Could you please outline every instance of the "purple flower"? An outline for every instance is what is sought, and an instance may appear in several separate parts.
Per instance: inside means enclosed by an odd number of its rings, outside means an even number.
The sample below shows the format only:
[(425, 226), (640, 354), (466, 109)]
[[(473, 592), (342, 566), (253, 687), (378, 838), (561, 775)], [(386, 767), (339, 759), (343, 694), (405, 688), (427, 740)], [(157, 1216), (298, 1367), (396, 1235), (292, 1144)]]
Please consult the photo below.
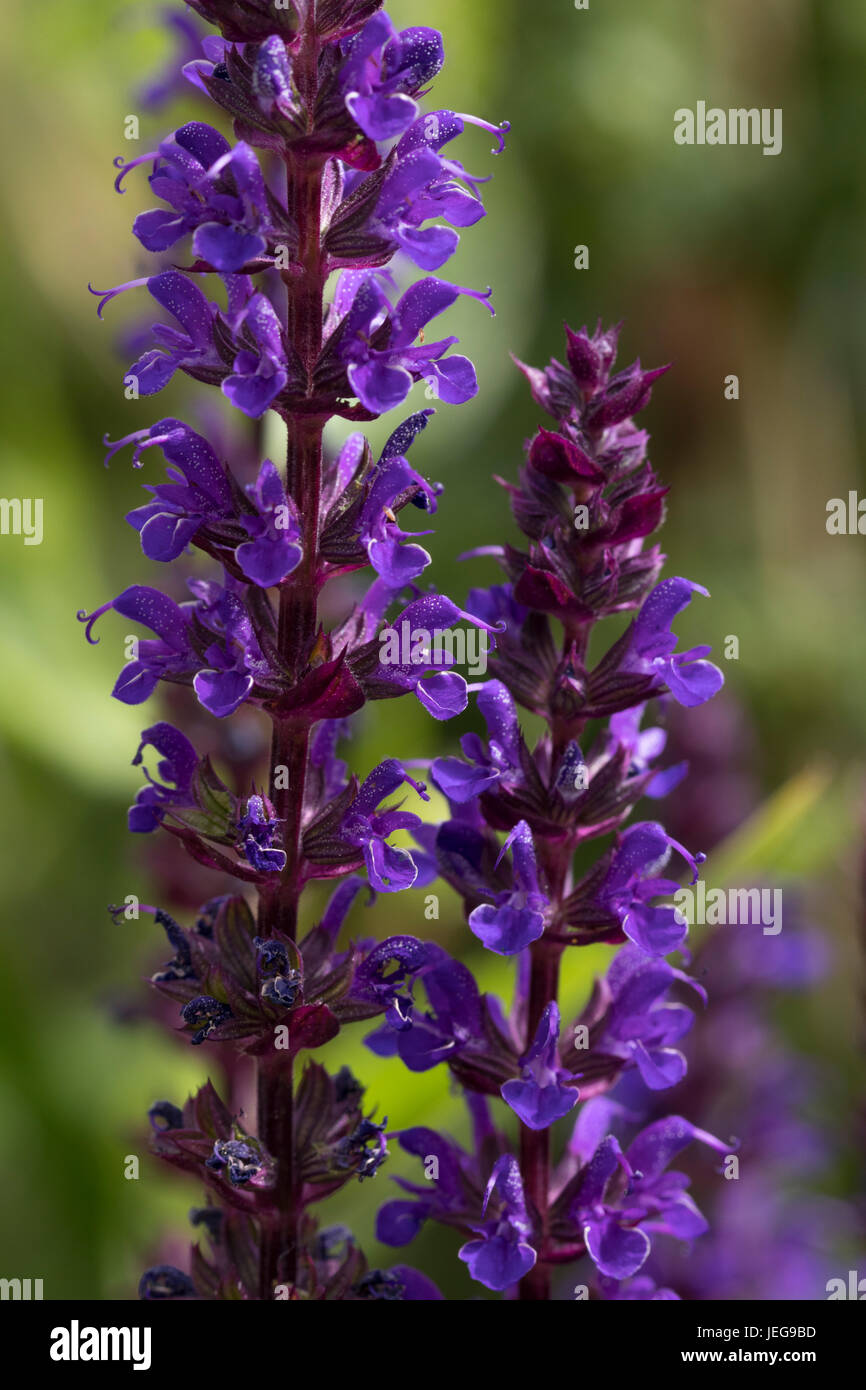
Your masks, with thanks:
[(441, 947), (430, 944), (423, 948), (424, 956), (414, 955), (413, 985), (416, 980), (422, 983), (430, 1005), (430, 1009), (422, 1013), (408, 1000), (397, 1001), (388, 1010), (385, 1025), (365, 1039), (367, 1046), (379, 1056), (398, 1055), (412, 1072), (427, 1071), (442, 1062), (454, 1062), (465, 1049), (484, 1037), (484, 1017), (480, 993), (471, 971), (462, 963), (450, 957)]
[(232, 405), (254, 420), (260, 418), (287, 385), (288, 377), (281, 324), (268, 298), (263, 293), (253, 293), (234, 320), (233, 327), (236, 337), (240, 337), (240, 348), (234, 359), (232, 372), (222, 383), (221, 389)]
[(407, 461), (405, 453), (419, 431), (425, 427), (431, 411), (422, 411), (406, 420), (389, 439), (372, 476), (359, 517), (359, 542), (365, 549), (371, 565), (387, 587), (397, 592), (420, 576), (431, 560), (429, 553), (414, 542), (415, 536), (430, 532), (407, 532), (398, 525), (393, 508), (408, 492), (422, 509), (432, 514), (437, 510), (437, 491)]
[(125, 703), (136, 704), (145, 701), (156, 687), (160, 679), (171, 679), (188, 672), (194, 657), (189, 628), (189, 615), (171, 599), (154, 589), (136, 585), (125, 590), (115, 599), (88, 615), (81, 609), (77, 615), (79, 621), (85, 623), (87, 640), (94, 644), (99, 640), (91, 637), (92, 626), (102, 614), (112, 608), (122, 616), (139, 623), (155, 634), (154, 640), (138, 642), (138, 656), (128, 663), (115, 684), (112, 694)]
[(270, 671), (256, 640), (246, 608), (235, 592), (212, 581), (192, 580), (188, 582), (196, 601), (181, 606), (157, 590), (144, 586), (131, 586), (115, 599), (89, 615), (79, 610), (78, 619), (86, 624), (87, 641), (99, 641), (90, 636), (93, 623), (109, 608), (150, 629), (156, 638), (138, 642), (136, 657), (129, 661), (111, 691), (115, 698), (132, 705), (144, 702), (162, 680), (191, 682), (201, 705), (220, 719), (230, 714), (251, 694), (257, 677), (267, 681)]
[(143, 768), (148, 785), (140, 790), (128, 814), (129, 829), (134, 833), (150, 833), (158, 827), (166, 811), (175, 808), (192, 807), (195, 803), (191, 791), (193, 775), (198, 763), (198, 757), (191, 743), (182, 733), (167, 722), (159, 722), (143, 731), (138, 749), (133, 760), (133, 766), (142, 766), (144, 749), (152, 746), (159, 755), (156, 778)]
[(355, 969), (350, 995), (353, 1000), (371, 1004), (384, 1011), (389, 1028), (402, 1031), (412, 1026), (413, 1007), (412, 992), (414, 981), (438, 948), (430, 946), (411, 936), (391, 937), (374, 946)]
[(450, 1139), (422, 1126), (406, 1130), (399, 1135), (400, 1148), (424, 1161), (426, 1182), (417, 1185), (399, 1177), (394, 1180), (410, 1197), (387, 1202), (379, 1211), (375, 1234), (384, 1244), (399, 1247), (409, 1244), (430, 1219), (465, 1232), (468, 1228), (479, 1236), (462, 1247), (460, 1257), (469, 1265), (472, 1276), (496, 1291), (509, 1287), (534, 1266), (536, 1256), (527, 1238), (531, 1231), (518, 1166), (505, 1147), (507, 1141), (493, 1127), (486, 1098), (470, 1093), (466, 1095), (472, 1121), (473, 1153), (468, 1153)]
[(467, 900), (475, 904), (509, 888), (510, 864), (498, 870), (496, 864), (500, 849), (499, 843), (490, 830), (486, 831), (476, 806), (459, 809), (462, 818), (444, 821), (440, 827), (424, 825), (414, 833), (435, 870), (433, 877), (442, 876)]
[(508, 1081), (501, 1088), (502, 1097), (523, 1123), (534, 1131), (546, 1129), (557, 1120), (564, 1117), (577, 1103), (579, 1094), (576, 1086), (565, 1083), (574, 1080), (559, 1062), (558, 1045), (560, 1026), (559, 1009), (555, 1001), (551, 1001), (545, 1008), (532, 1045), (521, 1060), (521, 1079)]
[(237, 564), (247, 579), (266, 588), (279, 583), (298, 566), (301, 556), (299, 517), (293, 501), (288, 497), (277, 469), (268, 458), (262, 463), (256, 481), (245, 488), (251, 507), (238, 513), (238, 502), (231, 484), (208, 440), (177, 419), (166, 418), (145, 430), (135, 432), (111, 444), (107, 437), (108, 461), (123, 447), (134, 443), (133, 466), (139, 468), (143, 451), (158, 445), (171, 465), (169, 483), (146, 487), (154, 500), (128, 513), (125, 519), (139, 532), (143, 551), (150, 559), (166, 562), (176, 559), (199, 533), (212, 545), (231, 550)]
[(666, 1171), (669, 1163), (686, 1145), (697, 1140), (724, 1154), (731, 1147), (678, 1116), (669, 1116), (641, 1130), (624, 1155), (614, 1136), (605, 1137), (591, 1155), (581, 1173), (569, 1205), (569, 1216), (582, 1235), (589, 1254), (601, 1273), (617, 1280), (631, 1278), (644, 1264), (651, 1248), (649, 1231), (668, 1234), (686, 1241), (697, 1237), (707, 1229), (707, 1224), (686, 1190), (689, 1182), (685, 1174)]
[(126, 519), (140, 534), (143, 552), (151, 559), (164, 562), (177, 559), (203, 525), (228, 521), (233, 515), (232, 488), (209, 442), (182, 422), (169, 417), (159, 421), (148, 429), (137, 431), (111, 444), (106, 436), (104, 442), (109, 449), (106, 463), (123, 447), (134, 443), (133, 466), (140, 467), (143, 450), (156, 446), (161, 448), (167, 461), (176, 467), (169, 471), (170, 483), (146, 487), (155, 500), (128, 513)]
[[(428, 594), (411, 602), (379, 636), (379, 654), (376, 677), (385, 687), (392, 686), (404, 691), (413, 691), (428, 712), (437, 720), (447, 720), (464, 711), (468, 704), (467, 683), (457, 672), (441, 669), (442, 662), (432, 647), (432, 634), (449, 630), (460, 620), (487, 631), (496, 631), (468, 612), (460, 609), (444, 595)], [(366, 616), (371, 623), (383, 614), (394, 592), (381, 579), (371, 589), (363, 605)]]
[(140, 395), (156, 394), (166, 386), (177, 370), (181, 368), (205, 379), (219, 379), (224, 372), (223, 363), (215, 344), (215, 324), (217, 317), (217, 306), (208, 302), (200, 290), (186, 276), (176, 271), (166, 271), (150, 277), (128, 282), (105, 292), (90, 291), (100, 297), (99, 316), (109, 301), (127, 289), (145, 286), (155, 301), (177, 321), (178, 329), (161, 323), (153, 325), (152, 333), (164, 351), (157, 348), (147, 350), (129, 369), (127, 376), (133, 377)]
[(345, 271), (340, 279), (331, 311), (333, 332), (339, 334), (338, 352), (347, 369), (349, 385), (364, 407), (378, 416), (402, 404), (415, 381), (426, 380), (436, 396), (451, 404), (463, 403), (477, 394), (477, 381), (472, 363), (463, 356), (444, 356), (458, 340), (454, 336), (412, 347), (429, 322), (465, 294), (486, 304), (490, 293), (468, 290), (428, 276), (408, 289), (393, 308), (380, 283), (381, 276), (371, 271)]
[(526, 822), (521, 820), (509, 834), (502, 847), (497, 864), (510, 849), (513, 863), (514, 889), (497, 894), (492, 905), (483, 904), (473, 909), (468, 918), (471, 930), (488, 949), (502, 955), (516, 955), (541, 936), (544, 930), (544, 913), (550, 902), (540, 890), (532, 834)]
[[(106, 292), (90, 291), (100, 297), (99, 315), (109, 301), (127, 289), (145, 285), (157, 303), (177, 321), (179, 328), (157, 322), (151, 329), (160, 347), (147, 350), (129, 369), (127, 375), (133, 378), (141, 395), (154, 395), (164, 388), (179, 369), (204, 382), (221, 385), (222, 391), (235, 407), (251, 418), (260, 418), (290, 382), (281, 324), (271, 303), (262, 292), (253, 292), (250, 279), (244, 276), (226, 275), (229, 305), (225, 317), (184, 274), (177, 271), (164, 271), (154, 276), (126, 283)], [(219, 333), (221, 343), (230, 340), (236, 352), (230, 372), (216, 342)]]
[(598, 902), (618, 920), (625, 935), (644, 951), (653, 956), (663, 956), (678, 948), (687, 935), (687, 924), (678, 910), (672, 907), (650, 905), (650, 899), (678, 892), (679, 885), (676, 881), (659, 877), (658, 873), (669, 861), (673, 849), (680, 853), (692, 871), (692, 884), (698, 880), (698, 863), (705, 859), (704, 855), (691, 856), (687, 850), (668, 835), (659, 823), (641, 822), (630, 826), (624, 831), (614, 852), (610, 867), (598, 893)]
[(418, 27), (398, 31), (389, 17), (381, 12), (372, 17), (359, 33), (346, 43), (347, 60), (339, 76), (347, 108), (366, 136), (373, 140), (389, 140), (406, 130), (418, 114), (418, 105), (414, 99), (439, 71), (444, 61), (444, 50), (441, 35), (433, 29)]
[(718, 668), (704, 659), (711, 650), (708, 646), (696, 647), (681, 653), (675, 653), (677, 638), (670, 630), (671, 621), (690, 603), (694, 591), (708, 597), (708, 590), (683, 578), (669, 578), (657, 585), (646, 599), (632, 627), (631, 641), (624, 669), (656, 676), (667, 688), (679, 704), (689, 707), (698, 706), (713, 697), (725, 682)]
[[(259, 872), (279, 872), (284, 868), (287, 856), (279, 844), (281, 821), (276, 818), (273, 806), (266, 797), (255, 794), (248, 799), (244, 813), (238, 820), (238, 853)], [(273, 847), (276, 840), (278, 847)]]
[(386, 893), (401, 891), (412, 886), (417, 876), (418, 871), (411, 854), (388, 843), (388, 837), (398, 830), (412, 829), (420, 823), (416, 815), (395, 809), (378, 812), (379, 803), (406, 782), (424, 799), (429, 799), (423, 785), (413, 780), (396, 759), (388, 759), (379, 764), (363, 782), (354, 801), (342, 819), (338, 835), (343, 841), (362, 850), (370, 884), (376, 891)]
[(674, 1046), (691, 1028), (694, 1016), (686, 1006), (663, 1002), (674, 982), (688, 983), (705, 1000), (703, 988), (659, 957), (648, 956), (636, 945), (628, 944), (617, 952), (584, 1020), (591, 1027), (591, 1048), (585, 1067), (592, 1076), (604, 1056), (635, 1064), (645, 1085), (654, 1091), (666, 1089), (682, 1080), (687, 1071), (685, 1055)]
[(526, 1239), (532, 1229), (527, 1211), (519, 1166), (513, 1156), (505, 1154), (497, 1160), (486, 1188), (482, 1213), (486, 1214), (491, 1198), (495, 1199), (498, 1210), (497, 1215), (482, 1224), (473, 1227), (480, 1237), (461, 1246), (459, 1257), (468, 1265), (471, 1276), (491, 1290), (504, 1291), (516, 1283), (535, 1266), (536, 1252)]
[(434, 1183), (414, 1184), (403, 1178), (393, 1179), (401, 1188), (412, 1195), (413, 1200), (397, 1199), (385, 1203), (377, 1213), (376, 1236), (382, 1243), (394, 1247), (401, 1247), (411, 1243), (429, 1218), (464, 1226), (466, 1215), (474, 1209), (477, 1214), (481, 1203), (481, 1184), (477, 1179), (475, 1160), (453, 1141), (426, 1127), (414, 1127), (403, 1131), (398, 1136), (400, 1148), (426, 1162), (431, 1158), (436, 1160), (436, 1177)]
[(169, 205), (170, 210), (155, 209), (138, 215), (132, 230), (146, 250), (160, 254), (192, 232), (194, 254), (220, 272), (236, 272), (265, 254), (272, 231), (269, 225), (266, 186), (254, 150), (242, 141), (233, 148), (217, 130), (196, 120), (185, 125), (161, 143), (155, 153), (143, 155), (128, 163), (117, 162), (121, 170), (115, 183), (119, 192), (122, 180), (133, 167), (152, 159), (155, 165), (148, 181), (154, 194)]
[(240, 597), (231, 590), (211, 581), (190, 581), (190, 588), (197, 597), (195, 615), (204, 630), (216, 638), (204, 650), (203, 659), (206, 664), (193, 678), (193, 687), (201, 704), (217, 717), (221, 718), (233, 713), (252, 691), (257, 674), (267, 678), (270, 672), (256, 640), (249, 615)]
[(302, 558), (300, 519), (293, 500), (288, 497), (278, 470), (267, 458), (262, 464), (255, 482), (247, 486), (246, 493), (255, 506), (255, 515), (242, 515), (239, 521), (251, 539), (237, 547), (235, 556), (246, 578), (265, 588), (279, 584), (293, 572)]
[[(431, 777), (438, 789), (453, 803), (464, 804), (500, 781), (511, 782), (519, 780), (521, 760), (521, 736), (516, 704), (506, 686), (498, 679), (477, 686), (477, 705), (488, 727), (488, 743), (486, 748), (477, 734), (470, 733), (461, 737), (461, 747), (471, 762), (467, 763), (457, 758), (438, 758), (431, 766)], [(501, 626), (501, 610), (494, 608), (484, 616)], [(472, 605), (478, 614), (479, 604)]]
[[(619, 748), (627, 749), (631, 759), (628, 775), (633, 778), (639, 777), (651, 769), (652, 764), (664, 751), (668, 736), (664, 729), (657, 727), (641, 730), (640, 726), (645, 709), (645, 703), (611, 716), (608, 727), (607, 753), (613, 757)], [(664, 797), (678, 786), (688, 772), (688, 762), (682, 761), (656, 774), (644, 789), (643, 794), (653, 799)]]
[[(449, 111), (438, 111), (418, 118), (402, 137), (396, 148), (394, 165), (385, 178), (376, 208), (374, 225), (424, 271), (436, 271), (450, 258), (460, 241), (454, 228), (472, 226), (486, 214), (477, 190), (477, 183), (484, 181), (471, 177), (457, 161), (443, 157), (440, 152), (443, 146), (463, 132), (466, 122), (481, 126), (497, 136), (501, 152), (508, 125), (500, 127)], [(451, 226), (421, 227), (425, 221), (443, 217)]]

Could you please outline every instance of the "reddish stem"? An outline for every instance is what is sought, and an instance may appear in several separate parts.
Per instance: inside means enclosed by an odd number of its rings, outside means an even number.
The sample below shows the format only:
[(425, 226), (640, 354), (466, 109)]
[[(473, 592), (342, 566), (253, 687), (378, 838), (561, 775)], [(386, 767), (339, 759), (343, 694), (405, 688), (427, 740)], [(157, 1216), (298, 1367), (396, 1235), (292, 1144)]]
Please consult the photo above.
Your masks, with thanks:
[[(312, 416), (288, 417), (286, 486), (301, 515), (303, 560), (280, 588), (278, 639), (282, 660), (298, 681), (303, 673), (316, 637), (323, 418)], [(271, 1299), (276, 1282), (294, 1283), (297, 1276), (297, 1228), (301, 1213), (294, 1151), (293, 1068), (285, 1053), (276, 1051), (258, 1061), (257, 1092), (258, 1135), (277, 1163), (275, 1213), (270, 1223), (263, 1223), (260, 1260), (259, 1298)], [(303, 273), (282, 275), (287, 291), (287, 337), (307, 372), (307, 397), (313, 394), (313, 371), (321, 350), (325, 274), (321, 251), (321, 157), (286, 152), (287, 204), (298, 225), (299, 239), (297, 258)], [(301, 722), (275, 718), (271, 748), (270, 797), (282, 825), (286, 863), (277, 888), (261, 893), (259, 907), (259, 930), (296, 940), (298, 903), (302, 887), (302, 817), (309, 751), (309, 727)], [(294, 62), (295, 79), (308, 113), (308, 127), (312, 129), (317, 94), (319, 46), (312, 7)]]

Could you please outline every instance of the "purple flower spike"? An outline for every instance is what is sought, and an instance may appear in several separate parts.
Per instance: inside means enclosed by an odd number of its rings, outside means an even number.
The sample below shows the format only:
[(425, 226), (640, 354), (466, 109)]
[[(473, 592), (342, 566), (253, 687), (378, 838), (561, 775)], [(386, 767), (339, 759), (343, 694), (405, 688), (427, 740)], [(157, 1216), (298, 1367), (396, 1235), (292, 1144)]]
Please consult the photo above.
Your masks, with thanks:
[[(483, 220), (485, 178), (462, 165), (456, 140), (475, 125), (501, 154), (508, 128), (423, 101), (445, 58), (441, 34), (421, 25), (400, 30), (376, 0), (186, 0), (195, 22), (171, 21), (189, 61), (158, 80), (160, 100), (186, 79), (201, 113), (117, 168), (117, 189), (140, 167), (154, 199), (132, 228), (151, 270), (97, 295), (98, 315), (127, 288), (146, 287), (160, 321), (128, 330), (127, 399), (185, 386), (210, 437), (171, 416), (107, 445), (107, 462), (129, 445), (134, 469), (157, 447), (166, 466), (127, 517), (147, 560), (179, 567), (164, 590), (136, 583), (93, 612), (79, 612), (88, 643), (109, 608), (135, 626), (112, 695), (130, 706), (167, 692), (172, 708), (192, 709), (207, 757), (165, 721), (143, 730), (134, 761), (145, 777), (128, 819), (135, 834), (164, 830), (175, 856), (154, 856), (163, 902), (194, 896), (185, 926), (161, 906), (140, 908), (165, 930), (172, 956), (150, 978), (192, 1045), (215, 1047), (226, 1098), (208, 1081), (182, 1106), (160, 1099), (149, 1110), (152, 1150), (206, 1189), (191, 1260), (148, 1270), (139, 1285), (142, 1299), (440, 1302), (437, 1286), (411, 1266), (372, 1267), (347, 1227), (319, 1227), (315, 1204), (380, 1171), (392, 1139), (423, 1165), (423, 1180), (395, 1177), (398, 1198), (380, 1208), (375, 1233), (389, 1246), (406, 1246), (431, 1219), (447, 1227), (473, 1280), (509, 1300), (546, 1301), (568, 1287), (555, 1276), (583, 1258), (596, 1269), (591, 1296), (616, 1301), (669, 1301), (663, 1249), (647, 1261), (657, 1234), (690, 1241), (707, 1227), (673, 1158), (694, 1139), (724, 1154), (722, 1141), (663, 1109), (661, 1093), (686, 1076), (683, 1039), (694, 1020), (680, 993), (702, 988), (663, 958), (686, 939), (669, 864), (676, 851), (696, 881), (701, 860), (640, 811), (639, 800), (672, 792), (686, 765), (665, 766), (665, 730), (641, 723), (651, 701), (703, 704), (723, 683), (704, 646), (678, 653), (673, 625), (701, 586), (661, 576), (665, 558), (655, 540), (668, 495), (648, 459), (649, 434), (635, 422), (666, 368), (615, 367), (620, 327), (566, 332), (564, 360), (522, 369), (548, 421), (530, 435), (516, 481), (501, 478), (521, 540), (475, 545), (465, 558), (497, 562), (503, 573), (459, 607), (430, 584), (431, 529), (443, 491), (421, 433), (434, 411), (425, 407), (387, 429), (379, 457), (360, 429), (405, 401), (414, 386), (455, 406), (478, 394), (475, 368), (439, 320), (465, 296), (492, 310), (491, 294), (440, 278), (464, 231)], [(319, 1051), (360, 1021), (369, 1051), (418, 1075), (443, 1066), (469, 1106), (467, 1147), (421, 1126), (393, 1134), (349, 1068)], [(411, 696), (438, 722), (463, 714), (473, 693), (484, 723), (438, 757), (387, 758), (362, 779), (343, 745), (366, 703)], [(365, 922), (380, 896), (418, 888), (414, 916), (439, 917), (439, 882), (457, 898), (474, 939), (515, 964), (509, 1007), (480, 988), (468, 964), (394, 916), (389, 933)], [(557, 959), (586, 945), (620, 946), (573, 1023), (561, 1028)], [(407, 807), (409, 791), (429, 802), (420, 767), (448, 803), (441, 825)], [(800, 1130), (762, 1120), (777, 1152), (799, 1147)], [(759, 1057), (763, 1035), (745, 1028), (736, 1056)], [(598, 625), (613, 617), (623, 634), (600, 652)], [(690, 1056), (690, 1089), (700, 1098), (701, 1051)], [(263, 458), (273, 425), (280, 431), (280, 459)], [(351, 430), (335, 457), (329, 446), (338, 421)], [(576, 1111), (570, 1143), (549, 1131)], [(258, 1135), (241, 1124), (254, 1093)], [(395, 257), (406, 257), (422, 274), (406, 281)], [(723, 999), (731, 984), (702, 964)], [(329, 881), (326, 905), (306, 892)], [(798, 967), (785, 945), (779, 973)], [(198, 895), (200, 873), (220, 876)], [(702, 1283), (688, 1272), (684, 1297)]]
[(576, 1086), (564, 1084), (563, 1078), (572, 1078), (559, 1063), (558, 1048), (560, 1016), (557, 1004), (552, 1000), (545, 1008), (532, 1046), (521, 1060), (521, 1079), (507, 1082), (501, 1087), (502, 1097), (523, 1123), (533, 1130), (543, 1130), (568, 1113), (578, 1101), (579, 1095)]
[(483, 1210), (485, 1214), (493, 1196), (500, 1207), (499, 1217), (473, 1227), (481, 1238), (468, 1242), (460, 1248), (459, 1257), (468, 1265), (471, 1276), (491, 1290), (503, 1291), (513, 1286), (535, 1266), (536, 1253), (526, 1238), (531, 1232), (524, 1196), (520, 1170), (515, 1158), (504, 1154), (496, 1163), (486, 1188)]

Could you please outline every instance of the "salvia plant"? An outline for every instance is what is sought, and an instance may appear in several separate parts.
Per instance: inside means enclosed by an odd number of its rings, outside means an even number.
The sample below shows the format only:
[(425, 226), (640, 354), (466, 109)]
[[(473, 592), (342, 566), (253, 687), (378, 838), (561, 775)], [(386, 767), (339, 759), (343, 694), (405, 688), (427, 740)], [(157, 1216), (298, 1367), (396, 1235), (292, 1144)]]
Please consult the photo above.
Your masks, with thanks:
[[(404, 1263), (372, 1270), (349, 1230), (316, 1222), (317, 1204), (349, 1182), (374, 1178), (396, 1144), (420, 1166), (378, 1213), (379, 1241), (402, 1250), (428, 1221), (453, 1228), (455, 1253), (481, 1287), (525, 1300), (572, 1297), (573, 1265), (589, 1257), (592, 1298), (675, 1298), (642, 1271), (656, 1235), (691, 1241), (707, 1227), (673, 1161), (694, 1140), (723, 1156), (730, 1146), (658, 1101), (686, 1072), (681, 1041), (703, 988), (686, 974), (685, 921), (665, 900), (702, 859), (633, 808), (672, 791), (686, 767), (662, 765), (666, 733), (645, 711), (706, 702), (723, 683), (704, 646), (679, 652), (671, 624), (703, 588), (683, 578), (660, 578), (664, 556), (648, 539), (662, 523), (665, 493), (647, 459), (648, 435), (634, 423), (664, 368), (614, 370), (618, 330), (566, 331), (565, 361), (522, 370), (545, 421), (528, 444), (518, 481), (503, 481), (523, 543), (479, 547), (502, 568), (501, 583), (471, 591), (463, 608), (423, 581), (430, 558), (404, 516), (436, 514), (440, 492), (410, 461), (413, 442), (435, 412), (428, 406), (397, 420), (378, 458), (360, 431), (332, 458), (322, 432), (335, 417), (361, 425), (402, 407), (418, 382), (426, 398), (457, 407), (477, 394), (475, 368), (434, 322), (463, 296), (488, 310), (490, 293), (441, 278), (460, 233), (484, 217), (481, 183), (457, 158), (466, 124), (486, 128), (500, 153), (508, 127), (420, 104), (444, 61), (441, 34), (425, 26), (399, 30), (375, 0), (187, 0), (192, 14), (175, 27), (191, 57), (183, 72), (235, 138), (196, 118), (118, 170), (119, 189), (136, 166), (147, 166), (155, 207), (135, 218), (134, 235), (157, 260), (153, 274), (100, 294), (99, 313), (122, 290), (145, 290), (163, 313), (124, 379), (132, 398), (156, 396), (178, 371), (220, 392), (260, 440), (269, 411), (285, 424), (286, 464), (259, 457), (252, 475), (185, 421), (165, 417), (109, 445), (109, 458), (128, 448), (137, 467), (163, 454), (168, 473), (127, 518), (148, 560), (183, 567), (192, 546), (208, 558), (169, 594), (139, 583), (79, 619), (91, 630), (108, 610), (143, 629), (112, 691), (127, 705), (184, 686), (216, 722), (259, 715), (273, 730), (266, 772), (239, 794), (174, 724), (154, 717), (133, 757), (145, 779), (128, 819), (135, 835), (168, 834), (225, 886), (184, 926), (160, 906), (149, 909), (168, 938), (170, 958), (152, 980), (193, 1045), (253, 1059), (257, 1078), (254, 1116), (209, 1083), (184, 1104), (162, 1099), (149, 1111), (155, 1153), (205, 1186), (188, 1271), (160, 1264), (141, 1277), (143, 1299), (441, 1299), (431, 1279)], [(331, 1075), (314, 1054), (350, 1024), (373, 1022), (367, 1046), (417, 1072), (447, 1066), (469, 1106), (469, 1144), (375, 1113), (347, 1066)], [(508, 1010), (435, 941), (346, 937), (343, 926), (356, 899), (423, 888), (439, 878), (451, 885), (464, 905), (468, 941), (515, 962), (514, 996)], [(353, 718), (367, 703), (406, 696), (443, 722), (475, 705), (482, 725), (419, 774), (396, 757), (351, 771), (339, 753)], [(578, 1019), (560, 1017), (559, 969), (565, 951), (596, 943), (620, 946)], [(430, 636), (460, 625), (485, 635), (490, 677), (470, 686)], [(309, 931), (298, 932), (301, 896), (321, 879), (333, 892)], [(448, 804), (443, 824), (418, 815), (431, 783)], [(644, 1088), (649, 1124), (616, 1095), (623, 1083)], [(521, 727), (520, 706), (544, 729), (531, 747)], [(154, 102), (174, 87), (171, 73), (154, 86)], [(198, 50), (198, 20), (213, 26)]]

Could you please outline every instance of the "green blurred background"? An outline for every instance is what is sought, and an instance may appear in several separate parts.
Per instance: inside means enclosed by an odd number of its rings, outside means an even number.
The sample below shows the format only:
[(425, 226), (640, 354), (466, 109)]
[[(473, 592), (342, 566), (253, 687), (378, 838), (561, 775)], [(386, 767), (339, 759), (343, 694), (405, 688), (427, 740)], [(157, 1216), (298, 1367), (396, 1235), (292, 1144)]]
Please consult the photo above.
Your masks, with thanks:
[[(397, 22), (437, 24), (449, 51), (435, 103), (513, 123), (506, 154), (493, 160), (485, 132), (470, 131), (459, 155), (473, 172), (496, 174), (485, 195), (489, 218), (465, 235), (450, 278), (495, 291), (496, 320), (468, 301), (453, 317), (482, 384), (476, 402), (440, 411), (412, 460), (444, 484), (432, 578), (456, 599), (495, 576), (490, 562), (456, 563), (460, 551), (513, 534), (505, 498), (490, 474), (513, 475), (539, 416), (508, 353), (536, 363), (561, 352), (563, 322), (624, 321), (622, 361), (673, 362), (646, 417), (656, 469), (673, 488), (664, 540), (671, 571), (702, 581), (713, 593), (679, 621), (686, 642), (739, 637), (740, 660), (723, 662), (730, 690), (755, 727), (752, 770), (765, 800), (753, 823), (722, 850), (714, 879), (802, 878), (814, 917), (835, 944), (834, 974), (788, 1017), (792, 1043), (830, 1065), (825, 1117), (839, 1144), (829, 1190), (856, 1194), (855, 1126), (861, 1086), (858, 941), (863, 737), (866, 726), (866, 644), (860, 620), (865, 540), (825, 533), (825, 502), (860, 487), (866, 340), (862, 147), (866, 11), (859, 0), (592, 0), (587, 12), (564, 0), (394, 0)], [(0, 1208), (0, 1275), (44, 1278), (46, 1298), (126, 1298), (198, 1195), (147, 1158), (141, 1117), (155, 1098), (180, 1100), (216, 1063), (146, 1021), (118, 1022), (110, 1003), (144, 999), (139, 977), (164, 958), (149, 919), (113, 926), (104, 907), (131, 893), (153, 902), (142, 848), (125, 834), (125, 809), (140, 781), (130, 762), (144, 717), (108, 698), (122, 655), (122, 631), (109, 617), (99, 647), (89, 648), (74, 618), (134, 582), (160, 582), (121, 517), (142, 494), (124, 455), (106, 473), (99, 441), (186, 412), (206, 391), (183, 378), (157, 401), (125, 402), (116, 333), (145, 309), (142, 297), (126, 296), (99, 323), (85, 285), (110, 286), (143, 272), (144, 255), (128, 233), (133, 214), (148, 204), (145, 175), (131, 176), (124, 199), (112, 192), (112, 158), (151, 149), (160, 136), (199, 110), (195, 93), (157, 117), (142, 114), (141, 143), (123, 140), (124, 118), (139, 111), (133, 93), (169, 53), (157, 6), (133, 0), (44, 1), (5, 0), (1, 98), (7, 160), (3, 185), (2, 494), (45, 498), (44, 544), (0, 537), (3, 951), (0, 979), (0, 1134), (4, 1199)], [(418, 1122), (462, 1129), (444, 1069), (417, 1078), (363, 1050), (358, 1032), (330, 1047), (328, 1061), (349, 1061), (396, 1128)], [(696, 103), (784, 108), (784, 153), (770, 159), (754, 147), (682, 148), (673, 143), (673, 110)], [(457, 729), (432, 723), (412, 699), (370, 707), (352, 759), (362, 772), (383, 755), (424, 757), (452, 745)], [(372, 1241), (372, 1213), (389, 1186), (386, 1174), (331, 1201), (329, 1218), (352, 1221), (374, 1264), (394, 1261)], [(473, 1296), (448, 1235), (429, 1234), (406, 1258), (432, 1268), (452, 1297)], [(476, 960), (453, 900), (444, 893), (436, 939), (481, 965), (486, 986), (509, 992), (510, 968)], [(376, 907), (375, 931), (425, 931), (422, 895), (406, 894)], [(567, 972), (568, 1003), (579, 1004), (603, 954), (583, 951)], [(124, 1179), (124, 1157), (142, 1154), (140, 1179)], [(574, 269), (575, 245), (589, 246), (590, 270)], [(724, 399), (724, 377), (739, 376), (740, 400)]]

